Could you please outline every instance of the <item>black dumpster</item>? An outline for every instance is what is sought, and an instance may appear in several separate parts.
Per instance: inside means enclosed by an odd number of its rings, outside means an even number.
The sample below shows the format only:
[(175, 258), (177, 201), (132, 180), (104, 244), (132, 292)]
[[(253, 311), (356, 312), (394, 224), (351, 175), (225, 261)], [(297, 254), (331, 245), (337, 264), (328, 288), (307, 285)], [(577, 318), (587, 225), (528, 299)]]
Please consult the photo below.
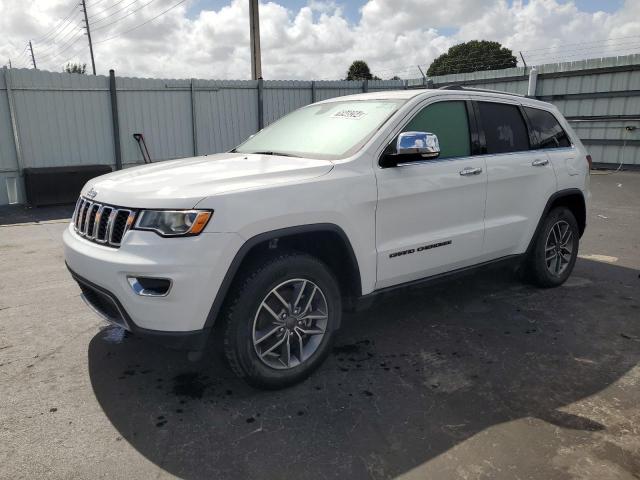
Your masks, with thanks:
[(87, 165), (83, 166), (59, 167), (29, 168), (23, 169), (27, 200), (30, 205), (35, 206), (56, 205), (74, 203), (77, 199), (82, 188), (87, 181), (95, 177), (111, 172), (112, 168), (108, 165)]

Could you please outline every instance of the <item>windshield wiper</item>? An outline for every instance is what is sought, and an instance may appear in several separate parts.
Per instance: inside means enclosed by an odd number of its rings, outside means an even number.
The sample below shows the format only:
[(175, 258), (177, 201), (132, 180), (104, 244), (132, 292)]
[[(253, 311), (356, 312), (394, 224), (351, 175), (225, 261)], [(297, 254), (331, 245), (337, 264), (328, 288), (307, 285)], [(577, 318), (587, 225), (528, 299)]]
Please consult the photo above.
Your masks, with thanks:
[(292, 157), (293, 155), (285, 153), (272, 151), (257, 151), (253, 152), (247, 152), (250, 154), (259, 154), (266, 155), (281, 156)]

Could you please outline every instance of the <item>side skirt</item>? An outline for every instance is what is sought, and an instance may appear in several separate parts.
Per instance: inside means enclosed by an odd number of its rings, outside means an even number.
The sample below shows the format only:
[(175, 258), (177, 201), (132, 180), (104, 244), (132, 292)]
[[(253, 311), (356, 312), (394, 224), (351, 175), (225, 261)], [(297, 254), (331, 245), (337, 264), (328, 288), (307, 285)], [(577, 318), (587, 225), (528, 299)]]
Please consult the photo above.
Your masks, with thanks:
[(517, 254), (503, 257), (474, 265), (427, 277), (376, 290), (368, 294), (358, 297), (355, 311), (361, 311), (369, 307), (373, 302), (377, 298), (384, 294), (408, 287), (433, 285), (463, 277), (482, 271), (490, 269), (510, 267), (517, 268), (522, 262), (527, 254)]

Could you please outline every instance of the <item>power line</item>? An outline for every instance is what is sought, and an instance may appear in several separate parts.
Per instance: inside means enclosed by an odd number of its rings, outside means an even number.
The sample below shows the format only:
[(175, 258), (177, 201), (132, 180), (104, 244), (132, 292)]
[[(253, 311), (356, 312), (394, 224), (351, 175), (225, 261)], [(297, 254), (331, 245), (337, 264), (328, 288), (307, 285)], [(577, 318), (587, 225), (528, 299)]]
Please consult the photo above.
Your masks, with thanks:
[[(65, 60), (58, 60), (59, 63), (63, 65), (63, 67), (72, 60), (81, 58), (84, 48), (79, 48), (71, 53)], [(79, 59), (78, 61), (82, 63)]]
[[(623, 52), (627, 52), (624, 54), (633, 54), (640, 50), (640, 44), (636, 44), (620, 49), (616, 53), (607, 51), (595, 50), (593, 50), (588, 53), (582, 53), (580, 52), (572, 54), (563, 54), (554, 56), (546, 57), (542, 60), (535, 61), (538, 65), (545, 62), (555, 63), (560, 63), (563, 61), (576, 61), (594, 58), (600, 58), (608, 56), (619, 56)], [(610, 53), (612, 55), (606, 55)], [(574, 58), (579, 57), (581, 58)]]
[(68, 20), (63, 27), (56, 32), (45, 42), (43, 39), (38, 42), (34, 41), (34, 43), (39, 43), (44, 46), (38, 51), (48, 54), (52, 53), (57, 48), (60, 43), (64, 43), (77, 32), (77, 29), (81, 27), (76, 22), (80, 19), (75, 17), (81, 12), (76, 10), (73, 17)]
[[(459, 62), (452, 60), (445, 62), (445, 64), (458, 66), (464, 69), (474, 69), (467, 72), (455, 72), (458, 73), (471, 73), (478, 71), (477, 67), (486, 67), (497, 68), (507, 66), (503, 61), (494, 59), (489, 61), (484, 60), (477, 57), (472, 57), (465, 61)], [(576, 54), (553, 57), (546, 57), (536, 62), (536, 65), (540, 65), (546, 63), (562, 63), (553, 59), (567, 59), (568, 57), (572, 57), (584, 55), (583, 53), (574, 53)], [(407, 69), (402, 70), (397, 70), (396, 72), (406, 71)], [(637, 48), (640, 49), (640, 44)], [(636, 48), (635, 45), (631, 48)]]
[[(610, 51), (614, 46), (621, 47), (625, 51), (632, 49), (640, 48), (640, 45), (634, 42), (623, 42), (618, 44), (600, 45), (593, 45), (582, 48), (571, 49), (561, 52), (557, 55), (549, 56), (552, 52), (529, 55), (525, 58), (535, 57), (534, 62), (528, 61), (537, 65), (545, 63), (557, 63), (553, 60), (573, 58), (581, 56), (588, 57), (598, 51), (602, 52)], [(503, 54), (469, 56), (461, 62), (456, 60), (447, 59), (440, 63), (444, 66), (453, 65), (458, 66), (464, 69), (482, 67), (513, 67), (511, 57), (505, 58)], [(382, 72), (391, 72), (387, 74), (400, 74), (412, 68), (411, 66), (403, 69), (391, 69), (375, 70), (376, 75)], [(628, 37), (629, 38), (640, 38), (636, 36)], [(458, 72), (461, 73), (471, 73), (469, 72)]]
[(24, 47), (20, 54), (14, 57), (12, 63), (18, 66), (16, 68), (27, 68), (30, 62), (29, 47), (29, 43), (27, 42)]
[(61, 37), (55, 42), (51, 43), (44, 47), (41, 51), (48, 55), (54, 52), (58, 47), (59, 49), (59, 44), (65, 44), (69, 39), (82, 32), (82, 28), (80, 25), (76, 25), (74, 29), (68, 31), (65, 35)]
[[(78, 18), (74, 13), (74, 16), (69, 19), (62, 28), (57, 31), (45, 41), (44, 39), (38, 41), (35, 43), (54, 43), (68, 37), (70, 31), (72, 32), (74, 28), (68, 29), (77, 25)], [(80, 14), (79, 10), (76, 14)]]
[(48, 38), (50, 34), (57, 30), (59, 26), (63, 24), (74, 12), (75, 11), (77, 11), (77, 5), (74, 5), (74, 6), (68, 14), (61, 20), (50, 30), (40, 37), (35, 39), (34, 41), (38, 42), (42, 41), (46, 38)]
[[(467, 57), (462, 61), (451, 59), (447, 59), (440, 62), (440, 65), (445, 66), (452, 65), (464, 68), (472, 68), (480, 66), (501, 67), (515, 67), (512, 65), (513, 59), (500, 53), (495, 53), (488, 55), (483, 55), (481, 54)], [(411, 65), (412, 66), (375, 70), (371, 73), (389, 75), (394, 74), (398, 75), (409, 71), (413, 71), (420, 76), (420, 72), (419, 71), (421, 66)], [(470, 73), (468, 72), (459, 72), (462, 73)]]
[(551, 47), (547, 47), (528, 50), (522, 50), (522, 52), (527, 53), (544, 50), (549, 50), (556, 49), (560, 47), (575, 46), (580, 46), (592, 43), (603, 44), (601, 43), (606, 43), (610, 41), (614, 41), (626, 39), (632, 39), (630, 38), (636, 39), (640, 38), (637, 34), (633, 36), (619, 37), (614, 38), (610, 38), (606, 40), (596, 40), (583, 42), (563, 44), (559, 44)]
[(131, 28), (121, 32), (115, 35), (99, 41), (93, 43), (96, 44), (103, 43), (109, 41), (139, 28), (151, 22), (175, 8), (185, 2), (187, 0), (181, 0), (165, 10), (159, 14), (144, 22)]
[(79, 34), (75, 39), (66, 44), (64, 48), (61, 48), (58, 52), (53, 54), (46, 58), (46, 62), (50, 62), (61, 55), (70, 48), (83, 38), (83, 34)]
[[(28, 66), (28, 56), (25, 56), (26, 50), (24, 50), (18, 57), (14, 58), (13, 62), (14, 64), (14, 68), (22, 68)], [(28, 49), (28, 43), (27, 45), (26, 49), (27, 47)]]
[[(93, 22), (94, 25), (104, 21), (105, 20), (115, 15), (128, 9), (131, 5), (135, 4), (139, 0), (134, 0), (129, 3), (115, 11)], [(121, 17), (124, 18), (126, 17)]]
[[(372, 74), (376, 74), (388, 72), (392, 72), (405, 71), (411, 69), (419, 70), (419, 66), (417, 65), (411, 65), (403, 68), (402, 67), (395, 67), (383, 69), (372, 69)], [(400, 71), (398, 68), (402, 68)]]
[[(138, 8), (131, 11), (125, 15), (113, 21), (95, 28), (94, 27), (94, 31), (103, 29), (120, 21), (124, 19), (145, 7), (157, 0), (150, 0), (150, 1), (142, 5)], [(94, 23), (94, 24), (99, 22), (104, 19), (102, 19), (95, 22)], [(128, 7), (125, 7), (121, 10), (123, 10)], [(133, 0), (135, 1), (131, 3), (136, 3), (134, 2), (138, 0)], [(105, 17), (105, 20), (107, 18), (109, 17)]]
[(20, 54), (18, 55), (21, 56), (26, 53), (26, 52), (28, 48), (28, 44), (26, 44), (24, 48)]
[(115, 2), (115, 3), (108, 7), (104, 9), (99, 12), (93, 14), (89, 16), (89, 19), (100, 16), (107, 11), (113, 8), (124, 1), (125, 0), (119, 0)]
[(71, 37), (63, 42), (59, 45), (54, 45), (48, 49), (47, 53), (41, 56), (47, 58), (54, 57), (58, 56), (59, 52), (83, 36), (83, 33), (81, 29), (78, 29)]
[(104, 1), (105, 0), (98, 0), (95, 2), (93, 2), (92, 6), (94, 6), (98, 5)]
[[(454, 60), (447, 61), (446, 65), (453, 65), (457, 67), (475, 69), (478, 67), (498, 67), (513, 66), (511, 65), (506, 65), (505, 59), (487, 61), (487, 59), (492, 57), (476, 57), (462, 62), (458, 62)], [(384, 76), (394, 75), (401, 76), (408, 72), (415, 72), (416, 78), (421, 76), (418, 66), (413, 65), (403, 68), (376, 70), (371, 73), (380, 74), (384, 74)], [(469, 72), (455, 72), (458, 73), (470, 73), (478, 70), (472, 70)], [(509, 58), (508, 62), (512, 62)]]
[[(69, 30), (69, 27), (74, 25), (70, 19), (75, 12), (86, 14), (86, 19), (85, 28), (89, 28), (100, 21), (108, 17), (106, 17), (95, 22), (88, 22), (89, 18), (95, 18), (96, 14), (89, 16), (86, 10), (86, 2), (82, 0), (80, 11), (75, 8), (62, 20), (52, 29), (44, 35), (40, 37), (40, 41), (50, 37), (41, 51), (45, 53), (39, 56), (39, 61), (42, 62), (50, 63), (61, 57), (64, 53), (73, 48), (82, 38), (82, 27), (76, 25), (74, 29)], [(153, 21), (179, 6), (187, 0), (180, 0), (153, 17), (131, 28), (127, 29), (112, 36), (101, 40), (97, 42), (90, 42), (90, 51), (92, 55), (92, 45), (106, 42), (126, 34), (139, 28)], [(114, 24), (139, 11), (156, 0), (150, 0), (137, 8), (129, 12), (125, 15), (113, 21), (93, 29), (98, 30)], [(25, 64), (28, 60), (28, 52), (34, 45), (27, 44), (17, 60), (22, 61), (24, 57)], [(122, 11), (130, 6), (138, 0), (135, 0), (108, 16), (111, 16)], [(116, 3), (102, 10), (103, 12), (111, 9), (125, 0), (118, 0)], [(92, 65), (95, 74), (95, 62), (92, 57)], [(31, 61), (35, 66), (35, 56), (32, 56)], [(100, 4), (102, 0), (97, 0), (93, 5)], [(58, 37), (58, 41), (51, 42)]]
[(614, 49), (612, 48), (617, 47), (617, 49), (623, 48), (632, 47), (637, 46), (640, 41), (640, 36), (638, 39), (632, 42), (626, 42), (614, 44), (606, 45), (599, 45), (587, 46), (583, 48), (578, 48), (561, 51), (553, 51), (546, 53), (542, 53), (527, 55), (530, 57), (543, 56), (558, 53), (569, 53), (585, 51)]
[(78, 52), (74, 52), (74, 54), (68, 57), (68, 58), (61, 62), (61, 63), (63, 66), (65, 65), (75, 58), (79, 56), (80, 52), (81, 51), (76, 51)]
[(83, 37), (81, 34), (75, 41), (68, 45), (68, 47), (64, 49), (67, 53), (65, 56), (67, 58), (64, 60), (60, 60), (64, 52), (62, 51), (58, 53), (54, 56), (49, 59), (48, 63), (61, 63), (63, 66), (71, 60), (77, 57), (82, 55), (85, 47), (82, 46), (82, 43), (78, 43)]

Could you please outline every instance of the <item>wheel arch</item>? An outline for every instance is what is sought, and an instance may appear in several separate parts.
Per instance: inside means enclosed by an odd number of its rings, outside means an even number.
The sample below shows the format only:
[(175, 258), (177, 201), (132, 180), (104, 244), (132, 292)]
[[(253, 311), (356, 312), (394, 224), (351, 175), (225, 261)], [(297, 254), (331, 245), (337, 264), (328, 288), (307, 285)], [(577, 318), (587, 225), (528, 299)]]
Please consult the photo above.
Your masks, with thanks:
[(550, 196), (541, 215), (533, 235), (530, 241), (526, 252), (529, 253), (533, 247), (536, 239), (542, 227), (545, 218), (552, 209), (560, 206), (564, 206), (570, 209), (574, 215), (578, 223), (580, 238), (586, 229), (586, 204), (583, 192), (577, 188), (572, 188), (559, 191)]
[(213, 327), (221, 311), (229, 292), (235, 281), (245, 268), (249, 268), (252, 264), (271, 252), (275, 252), (279, 249), (290, 249), (314, 255), (327, 264), (336, 276), (339, 283), (344, 302), (349, 307), (362, 293), (362, 286), (359, 265), (349, 238), (340, 226), (330, 223), (320, 223), (288, 227), (258, 234), (246, 241), (240, 248), (234, 257), (224, 277), (213, 302), (205, 323), (204, 329)]

